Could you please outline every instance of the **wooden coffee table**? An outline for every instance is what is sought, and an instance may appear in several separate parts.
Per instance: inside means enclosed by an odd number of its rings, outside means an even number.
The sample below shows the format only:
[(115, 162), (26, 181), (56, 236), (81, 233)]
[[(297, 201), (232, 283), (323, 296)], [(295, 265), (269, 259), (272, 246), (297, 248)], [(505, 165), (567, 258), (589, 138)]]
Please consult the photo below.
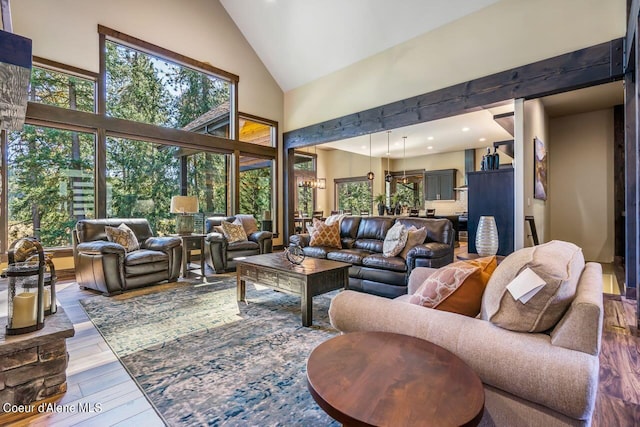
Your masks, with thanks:
[(301, 265), (297, 265), (288, 261), (283, 253), (272, 253), (241, 258), (236, 258), (237, 264), (237, 301), (245, 301), (246, 281), (260, 284), (277, 290), (296, 295), (301, 296), (302, 326), (312, 326), (312, 297), (337, 289), (345, 288), (348, 283), (348, 271), (350, 264), (323, 259), (305, 258)]
[(480, 422), (484, 409), (484, 391), (482, 383), (477, 374), (459, 358), (447, 350), (430, 342), (410, 336), (381, 332), (355, 332), (335, 337), (321, 344), (312, 351), (307, 363), (307, 375), (308, 389), (319, 406), (332, 417), (345, 425), (365, 426), (475, 426)]

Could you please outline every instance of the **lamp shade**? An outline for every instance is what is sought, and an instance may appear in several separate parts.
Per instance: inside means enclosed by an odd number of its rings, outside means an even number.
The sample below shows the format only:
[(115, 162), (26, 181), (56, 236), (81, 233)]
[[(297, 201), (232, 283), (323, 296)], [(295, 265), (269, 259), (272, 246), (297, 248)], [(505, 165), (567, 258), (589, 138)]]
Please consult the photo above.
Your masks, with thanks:
[(198, 201), (197, 197), (193, 196), (172, 196), (171, 202), (170, 213), (178, 213), (182, 214), (187, 213), (194, 213), (198, 212), (199, 208)]

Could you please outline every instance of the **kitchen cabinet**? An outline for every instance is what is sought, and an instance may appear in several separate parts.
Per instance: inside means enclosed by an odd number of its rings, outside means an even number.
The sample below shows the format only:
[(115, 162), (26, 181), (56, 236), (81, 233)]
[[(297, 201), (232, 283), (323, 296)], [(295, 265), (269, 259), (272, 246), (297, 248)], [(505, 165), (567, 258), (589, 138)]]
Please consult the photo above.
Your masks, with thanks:
[(426, 171), (424, 175), (425, 187), (425, 200), (455, 200), (455, 194), (454, 190), (457, 180), (457, 169), (446, 169), (442, 170)]
[(504, 168), (502, 169), (467, 173), (468, 191), (468, 250), (471, 254), (476, 252), (475, 241), (478, 223), (480, 216), (494, 216), (498, 231), (499, 248), (497, 254), (506, 256), (514, 251), (514, 168)]

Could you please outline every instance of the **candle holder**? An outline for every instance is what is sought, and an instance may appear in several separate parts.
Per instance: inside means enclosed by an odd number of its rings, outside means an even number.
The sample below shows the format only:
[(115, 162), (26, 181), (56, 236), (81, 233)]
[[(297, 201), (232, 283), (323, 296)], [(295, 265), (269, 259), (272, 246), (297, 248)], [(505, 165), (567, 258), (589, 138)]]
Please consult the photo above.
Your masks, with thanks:
[[(44, 327), (45, 288), (44, 284), (45, 258), (42, 246), (34, 238), (23, 238), (13, 243), (8, 254), (8, 267), (3, 271), (2, 276), (8, 278), (8, 320), (6, 328), (6, 335), (17, 335), (36, 331)], [(50, 299), (53, 287), (48, 291)]]

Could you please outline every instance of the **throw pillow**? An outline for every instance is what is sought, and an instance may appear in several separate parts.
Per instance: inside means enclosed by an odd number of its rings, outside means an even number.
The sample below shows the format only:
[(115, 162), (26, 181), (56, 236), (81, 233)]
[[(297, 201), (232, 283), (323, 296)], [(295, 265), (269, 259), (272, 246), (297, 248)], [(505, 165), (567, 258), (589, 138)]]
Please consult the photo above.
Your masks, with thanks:
[(242, 225), (247, 236), (248, 236), (258, 231), (258, 227), (256, 219), (251, 215), (243, 214), (235, 215), (237, 221)]
[(313, 226), (314, 230), (310, 237), (310, 246), (323, 246), (341, 249), (340, 230), (338, 221), (330, 225), (329, 225), (322, 221), (315, 218), (313, 220)]
[(242, 225), (230, 223), (226, 221), (222, 221), (221, 225), (224, 237), (227, 239), (228, 243), (232, 243), (240, 241), (244, 241), (248, 240), (246, 234)]
[[(483, 287), (481, 283), (479, 267), (463, 261), (459, 261), (441, 268), (428, 277), (409, 300), (410, 303), (440, 310), (453, 312), (473, 317), (479, 312)], [(481, 287), (479, 297), (477, 289)], [(464, 290), (457, 295), (459, 290)]]
[(405, 246), (407, 239), (408, 235), (407, 228), (401, 223), (398, 222), (390, 228), (387, 233), (384, 240), (383, 245), (383, 257), (393, 257), (399, 254)]
[(105, 226), (105, 231), (108, 241), (119, 244), (124, 247), (126, 252), (134, 251), (139, 249), (140, 247), (138, 240), (134, 233), (126, 224), (122, 223), (117, 227)]
[(475, 317), (480, 313), (483, 294), (490, 278), (497, 266), (497, 260), (495, 256), (491, 256), (462, 262), (479, 269), (466, 278), (462, 284), (447, 298), (438, 305), (437, 309), (466, 315), (471, 317)]
[(426, 227), (422, 227), (418, 230), (415, 226), (411, 226), (408, 230), (407, 242), (406, 243), (404, 249), (400, 252), (400, 256), (405, 259), (406, 259), (409, 251), (414, 247), (420, 244), (424, 243), (427, 236), (427, 232)]
[[(521, 249), (506, 257), (498, 266), (488, 282), (482, 302), (481, 318), (505, 329), (522, 332), (544, 332), (553, 327), (561, 318), (572, 302), (576, 292), (577, 284), (585, 264), (582, 250), (574, 244), (560, 241), (552, 241), (541, 245)], [(538, 293), (525, 303), (514, 299), (506, 286), (527, 267), (534, 272), (546, 283)]]

